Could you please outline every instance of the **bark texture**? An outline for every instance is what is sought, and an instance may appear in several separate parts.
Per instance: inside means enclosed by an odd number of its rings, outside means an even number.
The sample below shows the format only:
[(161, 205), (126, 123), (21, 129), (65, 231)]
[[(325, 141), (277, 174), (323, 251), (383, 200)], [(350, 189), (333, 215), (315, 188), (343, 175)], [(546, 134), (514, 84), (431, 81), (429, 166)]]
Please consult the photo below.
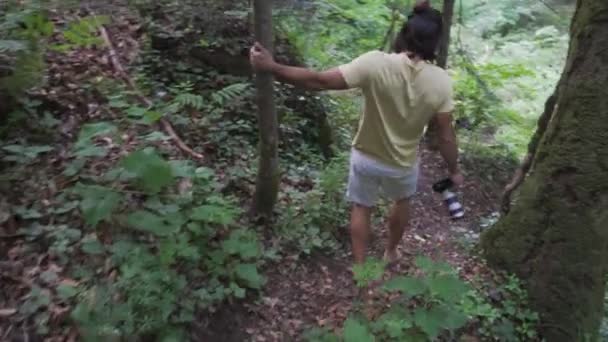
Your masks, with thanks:
[[(270, 217), (277, 199), (279, 183), (278, 146), (278, 123), (274, 99), (274, 79), (271, 73), (257, 72), (255, 82), (257, 91), (256, 100), (258, 108), (259, 143), (259, 162), (255, 194), (253, 204), (253, 212), (258, 215)], [(272, 52), (274, 39), (272, 21), (272, 0), (254, 0), (255, 39)]]
[(571, 40), (567, 64), (558, 88), (556, 107), (539, 142), (529, 175), (522, 184), (518, 199), (508, 214), (482, 236), (482, 246), (486, 257), (491, 264), (517, 274), (526, 281), (532, 305), (541, 315), (543, 337), (547, 342), (596, 341), (601, 320), (608, 260), (608, 88), (608, 5), (607, 0), (579, 0), (571, 29)]

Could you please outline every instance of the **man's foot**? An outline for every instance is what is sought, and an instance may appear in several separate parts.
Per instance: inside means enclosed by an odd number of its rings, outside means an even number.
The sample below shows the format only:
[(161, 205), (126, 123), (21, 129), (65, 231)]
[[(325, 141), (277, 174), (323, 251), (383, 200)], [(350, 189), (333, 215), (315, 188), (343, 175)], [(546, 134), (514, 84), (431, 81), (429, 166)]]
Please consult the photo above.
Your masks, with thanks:
[(396, 249), (391, 251), (390, 250), (386, 250), (383, 257), (383, 260), (390, 265), (398, 261), (399, 257), (399, 255)]

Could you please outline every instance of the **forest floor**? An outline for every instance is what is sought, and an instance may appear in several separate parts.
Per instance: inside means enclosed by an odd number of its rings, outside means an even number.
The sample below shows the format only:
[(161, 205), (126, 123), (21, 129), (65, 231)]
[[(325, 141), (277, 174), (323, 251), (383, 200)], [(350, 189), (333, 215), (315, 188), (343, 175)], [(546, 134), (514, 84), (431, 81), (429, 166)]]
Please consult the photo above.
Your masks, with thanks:
[[(305, 330), (313, 326), (321, 326), (339, 330), (360, 293), (352, 280), (350, 251), (345, 246), (332, 255), (315, 254), (306, 258), (285, 256), (266, 270), (267, 283), (257, 301), (227, 305), (212, 317), (213, 324), (193, 325), (192, 341), (296, 341)], [(451, 221), (440, 196), (432, 192), (431, 185), (446, 175), (440, 155), (423, 147), (419, 191), (412, 201), (411, 222), (400, 248), (402, 258), (385, 272), (385, 280), (395, 275), (412, 273), (413, 258), (421, 255), (448, 262), (456, 268), (466, 280), (490, 275), (483, 262), (469, 249), (479, 239), (481, 220), (492, 216), (497, 210), (500, 182), (492, 183), (484, 176), (484, 170), (466, 169), (467, 181), (459, 192), (466, 211), (465, 220)], [(84, 49), (64, 55), (55, 53), (48, 54), (49, 85), (39, 93), (40, 97), (67, 110), (58, 127), (60, 137), (52, 143), (54, 153), (33, 166), (31, 179), (13, 188), (10, 201), (27, 206), (40, 200), (52, 202), (53, 191), (60, 191), (64, 186), (61, 171), (69, 159), (66, 155), (68, 147), (77, 135), (77, 127), (89, 121), (118, 119), (100, 108), (105, 105), (92, 98), (80, 97), (78, 88), (89, 80), (100, 76), (119, 79), (110, 64), (108, 52), (102, 49)], [(0, 269), (2, 278), (0, 304), (14, 305), (22, 301), (25, 291), (43, 271), (50, 269), (54, 264), (48, 255), (20, 255), (29, 242), (18, 236), (1, 241)], [(138, 27), (126, 21), (110, 31), (118, 53), (126, 64), (136, 57), (137, 38), (132, 36)], [(362, 297), (370, 316), (390, 304), (390, 298), (371, 289), (367, 289)], [(383, 252), (386, 223), (375, 224), (370, 256), (381, 258)], [(9, 219), (0, 231), (8, 236), (17, 232), (19, 222)], [(132, 148), (128, 138), (126, 148), (110, 142), (117, 156)], [(0, 340), (9, 335), (11, 326), (0, 324)], [(164, 147), (171, 150), (174, 156), (181, 152), (169, 142), (164, 142)], [(52, 314), (65, 317), (65, 307), (54, 307), (60, 311)], [(45, 183), (50, 179), (61, 185), (56, 189)], [(0, 320), (13, 312), (1, 311)], [(74, 333), (65, 340), (76, 340)], [(28, 336), (24, 331), (17, 336)]]
[[(324, 255), (316, 254), (305, 260), (287, 257), (267, 271), (268, 281), (259, 301), (237, 309), (220, 312), (213, 327), (193, 332), (194, 340), (207, 341), (289, 341), (298, 340), (306, 329), (319, 326), (338, 331), (357, 300), (362, 300), (367, 315), (374, 317), (390, 305), (390, 298), (378, 290), (380, 281), (360, 292), (353, 280), (351, 269), (353, 256), (345, 248), (334, 255)], [(466, 211), (465, 219), (457, 221), (451, 220), (440, 197), (432, 191), (432, 184), (445, 175), (445, 167), (438, 153), (421, 146), (421, 173), (418, 190), (411, 203), (411, 218), (410, 225), (399, 248), (402, 257), (395, 263), (386, 268), (383, 281), (398, 275), (412, 274), (415, 256), (424, 256), (447, 262), (457, 269), (463, 279), (487, 278), (492, 274), (480, 258), (471, 253), (470, 247), (478, 241), (483, 219), (493, 216), (497, 209), (499, 188), (489, 186), (488, 181), (474, 170), (467, 170), (468, 179), (459, 192)], [(381, 223), (374, 226), (369, 256), (378, 259), (382, 257), (387, 234), (386, 223), (380, 218)]]

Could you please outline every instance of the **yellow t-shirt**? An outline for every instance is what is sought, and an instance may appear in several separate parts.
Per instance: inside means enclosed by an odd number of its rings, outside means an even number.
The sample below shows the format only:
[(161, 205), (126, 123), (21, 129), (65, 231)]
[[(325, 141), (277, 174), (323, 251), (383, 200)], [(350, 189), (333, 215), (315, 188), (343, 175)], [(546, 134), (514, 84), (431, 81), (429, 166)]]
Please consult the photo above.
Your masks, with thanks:
[(383, 162), (400, 167), (413, 167), (417, 158), (417, 147), (426, 126), (435, 114), (451, 112), (454, 108), (452, 82), (445, 70), (426, 62), (413, 62), (404, 54), (389, 54), (377, 51), (367, 53), (339, 68), (349, 88), (361, 88), (365, 99), (363, 111), (359, 124), (359, 128), (353, 142), (353, 147)]

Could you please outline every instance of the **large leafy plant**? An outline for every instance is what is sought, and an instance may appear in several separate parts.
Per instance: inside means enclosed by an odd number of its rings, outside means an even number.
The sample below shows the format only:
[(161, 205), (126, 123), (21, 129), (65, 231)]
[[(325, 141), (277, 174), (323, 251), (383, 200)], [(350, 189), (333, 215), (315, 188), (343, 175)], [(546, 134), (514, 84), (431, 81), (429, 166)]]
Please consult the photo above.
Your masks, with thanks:
[[(110, 123), (100, 122), (84, 125), (72, 152), (78, 169), (67, 168), (67, 176), (82, 179), (70, 191), (88, 228), (83, 234), (57, 235), (57, 248), (64, 253), (78, 253), (88, 258), (87, 265), (95, 265), (105, 259), (104, 267), (113, 270), (114, 276), (98, 278), (85, 269), (79, 271), (80, 285), (73, 290), (68, 300), (78, 303), (71, 316), (90, 340), (102, 340), (115, 337), (132, 338), (144, 335), (160, 336), (169, 331), (178, 333), (182, 326), (192, 321), (196, 310), (211, 310), (220, 303), (231, 298), (244, 298), (249, 292), (259, 290), (265, 281), (258, 268), (262, 252), (256, 233), (248, 229), (234, 229), (241, 212), (231, 198), (217, 194), (218, 184), (212, 169), (198, 168), (185, 161), (167, 161), (153, 148), (145, 148), (134, 151), (125, 156), (103, 174), (86, 177), (87, 166), (91, 158), (108, 155), (109, 149), (103, 145), (104, 137), (118, 135), (118, 128)], [(67, 238), (77, 241), (77, 249), (68, 248), (58, 240)], [(103, 240), (111, 232), (112, 241)]]
[(0, 5), (0, 9), (4, 14), (0, 20), (0, 91), (8, 92), (14, 95), (19, 95), (30, 87), (37, 84), (40, 80), (44, 66), (43, 54), (44, 50), (44, 39), (50, 36), (55, 28), (48, 18), (45, 11), (40, 7), (28, 1), (20, 5), (10, 1)]
[[(385, 285), (384, 289), (391, 292), (396, 291), (402, 294), (395, 308), (386, 313), (372, 325), (372, 330), (391, 339), (399, 340), (408, 339), (424, 341), (436, 339), (441, 333), (454, 331), (464, 326), (469, 318), (460, 310), (459, 305), (468, 289), (468, 285), (460, 279), (453, 269), (447, 264), (434, 262), (428, 258), (420, 257), (416, 259), (416, 265), (424, 274), (417, 277), (402, 276), (392, 279)], [(408, 304), (412, 299), (418, 303), (415, 308), (408, 308)]]
[[(342, 340), (346, 342), (401, 341), (429, 341), (437, 339), (440, 335), (451, 334), (461, 328), (469, 321), (469, 316), (462, 311), (460, 304), (469, 290), (469, 286), (459, 278), (451, 266), (441, 262), (435, 262), (425, 257), (418, 257), (415, 262), (420, 271), (420, 276), (400, 276), (387, 281), (382, 290), (389, 293), (398, 293), (399, 295), (393, 302), (390, 309), (378, 317), (370, 321), (362, 315), (353, 315), (345, 322)], [(372, 262), (354, 269), (355, 277), (361, 285), (380, 277), (383, 273), (378, 271), (376, 266), (382, 263)], [(339, 339), (335, 335), (319, 330), (315, 330), (306, 335), (310, 341), (333, 341)]]

